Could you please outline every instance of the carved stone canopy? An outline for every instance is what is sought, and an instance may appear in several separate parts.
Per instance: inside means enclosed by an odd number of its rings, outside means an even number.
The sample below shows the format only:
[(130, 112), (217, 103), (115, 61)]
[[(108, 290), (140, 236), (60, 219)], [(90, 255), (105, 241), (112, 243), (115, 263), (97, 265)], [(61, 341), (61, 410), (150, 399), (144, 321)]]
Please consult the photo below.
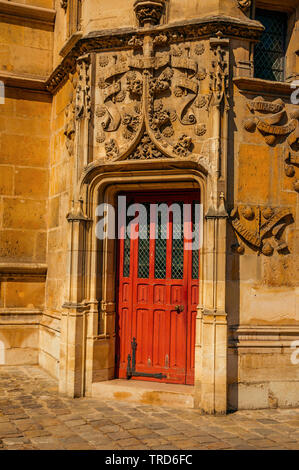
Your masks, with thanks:
[(134, 4), (134, 8), (136, 16), (139, 22), (140, 26), (151, 25), (156, 25), (160, 24), (160, 22), (165, 6), (165, 0), (136, 0)]

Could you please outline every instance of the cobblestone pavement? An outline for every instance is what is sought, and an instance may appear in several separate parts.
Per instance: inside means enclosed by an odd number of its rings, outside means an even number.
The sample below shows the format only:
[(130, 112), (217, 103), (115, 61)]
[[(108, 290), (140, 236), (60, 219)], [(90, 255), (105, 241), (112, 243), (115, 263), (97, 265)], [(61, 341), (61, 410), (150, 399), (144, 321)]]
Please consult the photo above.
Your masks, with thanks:
[(67, 449), (71, 450), (104, 449), (154, 449), (180, 449), (184, 450), (199, 449), (299, 449), (299, 410), (285, 410), (242, 411), (221, 417), (204, 416), (195, 410), (165, 408), (87, 398), (71, 399), (57, 395), (57, 383), (38, 367), (31, 366), (13, 367), (0, 366), (0, 449)]

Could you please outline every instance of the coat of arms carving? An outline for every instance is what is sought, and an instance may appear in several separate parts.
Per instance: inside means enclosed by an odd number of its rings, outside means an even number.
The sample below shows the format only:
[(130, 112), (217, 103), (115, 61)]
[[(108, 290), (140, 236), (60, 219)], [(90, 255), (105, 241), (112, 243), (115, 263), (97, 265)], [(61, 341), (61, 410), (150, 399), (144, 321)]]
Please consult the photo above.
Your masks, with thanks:
[(196, 152), (200, 142), (207, 130), (207, 126), (202, 117), (206, 111), (207, 96), (200, 94), (201, 82), (208, 76), (200, 61), (205, 49), (201, 42), (169, 45), (167, 35), (163, 33), (151, 33), (141, 37), (133, 37), (130, 44), (133, 50), (97, 55), (95, 125), (95, 136), (98, 158), (106, 158), (110, 160), (126, 160), (142, 142), (146, 142), (149, 154), (139, 151), (135, 152), (135, 158), (141, 155), (145, 158), (185, 158)]

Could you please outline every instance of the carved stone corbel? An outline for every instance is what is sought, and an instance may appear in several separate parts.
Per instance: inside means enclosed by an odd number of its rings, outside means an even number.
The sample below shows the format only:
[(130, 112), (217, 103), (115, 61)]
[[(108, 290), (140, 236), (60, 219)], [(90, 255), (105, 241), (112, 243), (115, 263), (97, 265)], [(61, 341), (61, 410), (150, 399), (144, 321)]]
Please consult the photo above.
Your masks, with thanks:
[(165, 0), (136, 0), (134, 4), (134, 10), (138, 21), (141, 26), (152, 25), (152, 26), (160, 24), (160, 21), (165, 9)]

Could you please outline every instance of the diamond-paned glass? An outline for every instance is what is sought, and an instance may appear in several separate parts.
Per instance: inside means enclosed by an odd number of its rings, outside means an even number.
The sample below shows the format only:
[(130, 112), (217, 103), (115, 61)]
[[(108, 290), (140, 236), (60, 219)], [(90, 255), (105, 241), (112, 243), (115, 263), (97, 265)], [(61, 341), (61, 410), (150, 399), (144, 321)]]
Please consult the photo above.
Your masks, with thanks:
[(183, 279), (184, 269), (184, 242), (183, 211), (183, 207), (185, 203), (181, 202), (176, 203), (180, 206), (181, 212), (181, 222), (179, 222), (174, 219), (173, 222), (172, 247), (172, 279)]
[(162, 213), (158, 212), (157, 217), (157, 231), (156, 229), (157, 237), (155, 243), (155, 279), (166, 279), (166, 263), (167, 241), (167, 221), (162, 220), (161, 214)]
[(255, 47), (254, 56), (254, 61), (255, 77), (258, 78), (275, 81), (284, 81), (284, 71), (285, 61), (286, 43), (287, 21), (287, 14), (280, 12), (275, 12), (257, 9), (255, 18), (262, 23), (265, 28), (260, 41)]
[(139, 229), (138, 252), (138, 278), (142, 278), (144, 279), (149, 278), (149, 266), (150, 244), (150, 203), (139, 203), (146, 208), (146, 211), (141, 210), (139, 214)]
[[(192, 251), (192, 279), (198, 279), (199, 277), (199, 245), (198, 247), (196, 246)], [(196, 201), (193, 201), (192, 206), (192, 223), (193, 233), (197, 232), (196, 233), (198, 238), (199, 236), (199, 231), (200, 227), (199, 226), (199, 222), (198, 218), (195, 210), (196, 206)]]
[(130, 246), (131, 242), (130, 238), (127, 237), (124, 241), (124, 253), (123, 272), (123, 277), (129, 277), (130, 275)]
[[(130, 275), (130, 264), (131, 244), (131, 238), (128, 236), (127, 229), (128, 226), (131, 218), (127, 215), (126, 218), (125, 236), (124, 243), (124, 251), (123, 270), (123, 277), (129, 277)], [(126, 209), (126, 215), (127, 213), (127, 207)]]

